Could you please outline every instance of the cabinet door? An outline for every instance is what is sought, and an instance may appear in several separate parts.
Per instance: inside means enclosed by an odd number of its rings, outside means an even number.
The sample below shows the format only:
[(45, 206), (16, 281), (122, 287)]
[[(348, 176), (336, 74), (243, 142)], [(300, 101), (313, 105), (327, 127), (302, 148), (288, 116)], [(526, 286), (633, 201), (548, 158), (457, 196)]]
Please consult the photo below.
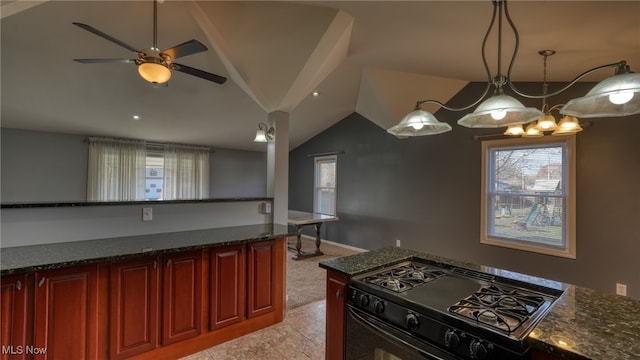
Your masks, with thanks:
[(202, 251), (172, 254), (163, 256), (163, 280), (162, 341), (163, 345), (174, 343), (185, 339), (197, 336), (201, 333), (202, 301)]
[(254, 317), (274, 310), (275, 292), (275, 261), (276, 257), (275, 240), (251, 243), (248, 244), (248, 317)]
[(27, 275), (13, 275), (11, 276), (1, 276), (0, 281), (1, 290), (0, 297), (0, 317), (1, 321), (0, 336), (2, 351), (0, 357), (1, 360), (14, 359), (26, 359), (25, 346), (31, 343), (27, 333), (28, 329), (28, 310), (27, 301), (32, 288), (27, 288)]
[(156, 348), (158, 344), (158, 329), (159, 273), (156, 257), (151, 257), (121, 262), (115, 262), (111, 264), (111, 276), (110, 353), (112, 359), (121, 359)]
[(97, 265), (41, 272), (36, 273), (36, 282), (34, 304), (35, 309), (34, 324), (34, 347), (32, 351), (40, 354), (35, 356), (36, 359), (98, 359), (98, 271)]
[(327, 272), (326, 293), (326, 359), (331, 360), (340, 360), (344, 359), (345, 349), (344, 345), (346, 312), (346, 295), (348, 279), (338, 274), (329, 271)]
[(236, 245), (216, 249), (212, 249), (210, 257), (210, 271), (209, 275), (210, 283), (210, 301), (209, 316), (210, 330), (215, 330), (236, 323), (241, 322), (245, 316), (246, 275), (245, 271), (246, 267), (246, 260), (245, 256), (244, 245)]

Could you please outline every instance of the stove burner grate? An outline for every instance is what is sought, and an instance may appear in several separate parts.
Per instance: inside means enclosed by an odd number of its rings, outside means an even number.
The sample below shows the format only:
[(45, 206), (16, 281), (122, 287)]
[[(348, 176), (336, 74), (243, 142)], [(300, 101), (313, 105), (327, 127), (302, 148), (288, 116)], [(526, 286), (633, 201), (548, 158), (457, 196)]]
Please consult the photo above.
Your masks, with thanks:
[(495, 285), (491, 285), (482, 288), (468, 297), (449, 307), (449, 311), (462, 316), (468, 318), (506, 333), (510, 333), (514, 331), (532, 315), (536, 310), (542, 306), (545, 300), (540, 296), (511, 289), (507, 289), (501, 288)]
[(376, 285), (395, 292), (403, 292), (433, 280), (445, 274), (440, 270), (430, 269), (425, 265), (414, 263), (412, 263), (401, 265), (388, 270), (373, 274), (368, 276), (363, 279), (364, 282)]

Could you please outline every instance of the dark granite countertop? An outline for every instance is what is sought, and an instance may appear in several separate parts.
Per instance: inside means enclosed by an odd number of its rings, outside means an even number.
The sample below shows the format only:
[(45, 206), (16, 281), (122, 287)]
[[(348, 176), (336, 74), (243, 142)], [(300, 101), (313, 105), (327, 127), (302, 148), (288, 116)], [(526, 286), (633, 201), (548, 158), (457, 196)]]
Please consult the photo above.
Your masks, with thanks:
[(257, 224), (251, 225), (175, 232), (70, 242), (4, 248), (0, 248), (0, 275), (46, 270), (105, 261), (120, 260), (138, 256), (145, 254), (150, 255), (171, 252), (184, 251), (278, 238), (296, 234), (289, 231), (288, 226), (280, 224)]
[(321, 262), (320, 267), (351, 277), (414, 258), (419, 258), (446, 264), (489, 273), (517, 281), (523, 281), (563, 291), (548, 313), (529, 335), (533, 347), (568, 359), (619, 360), (640, 359), (640, 301), (621, 296), (596, 291), (572, 285), (495, 268), (461, 262), (414, 251), (390, 247)]

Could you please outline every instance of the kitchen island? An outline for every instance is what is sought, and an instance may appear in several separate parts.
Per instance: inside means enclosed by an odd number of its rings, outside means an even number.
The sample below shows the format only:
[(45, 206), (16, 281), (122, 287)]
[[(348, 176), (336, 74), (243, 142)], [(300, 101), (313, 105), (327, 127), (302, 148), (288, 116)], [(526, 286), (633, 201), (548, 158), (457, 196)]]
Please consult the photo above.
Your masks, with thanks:
[(572, 285), (485, 266), (460, 262), (454, 260), (399, 248), (391, 247), (321, 262), (319, 266), (328, 270), (327, 285), (327, 359), (334, 360), (344, 358), (344, 342), (345, 303), (348, 284), (351, 278), (409, 260), (418, 259), (491, 274), (548, 288), (557, 289), (563, 293), (555, 301), (548, 312), (529, 334), (525, 341), (532, 346), (532, 359), (630, 359), (640, 359), (640, 301), (616, 295), (599, 292)]
[(29, 351), (45, 352), (49, 358), (108, 358), (113, 359), (136, 358), (178, 358), (282, 321), (285, 307), (286, 237), (292, 235), (285, 224), (258, 224), (252, 225), (27, 246), (1, 249), (0, 271), (2, 287), (2, 348), (16, 359), (31, 358)]

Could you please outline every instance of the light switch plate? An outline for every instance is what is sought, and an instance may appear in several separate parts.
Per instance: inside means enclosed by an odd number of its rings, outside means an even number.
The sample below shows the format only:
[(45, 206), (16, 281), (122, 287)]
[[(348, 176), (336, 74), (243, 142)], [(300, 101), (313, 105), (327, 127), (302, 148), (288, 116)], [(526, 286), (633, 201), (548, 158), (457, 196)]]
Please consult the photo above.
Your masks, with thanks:
[(142, 208), (142, 221), (152, 221), (153, 217), (153, 215), (152, 208), (148, 207), (149, 208)]

